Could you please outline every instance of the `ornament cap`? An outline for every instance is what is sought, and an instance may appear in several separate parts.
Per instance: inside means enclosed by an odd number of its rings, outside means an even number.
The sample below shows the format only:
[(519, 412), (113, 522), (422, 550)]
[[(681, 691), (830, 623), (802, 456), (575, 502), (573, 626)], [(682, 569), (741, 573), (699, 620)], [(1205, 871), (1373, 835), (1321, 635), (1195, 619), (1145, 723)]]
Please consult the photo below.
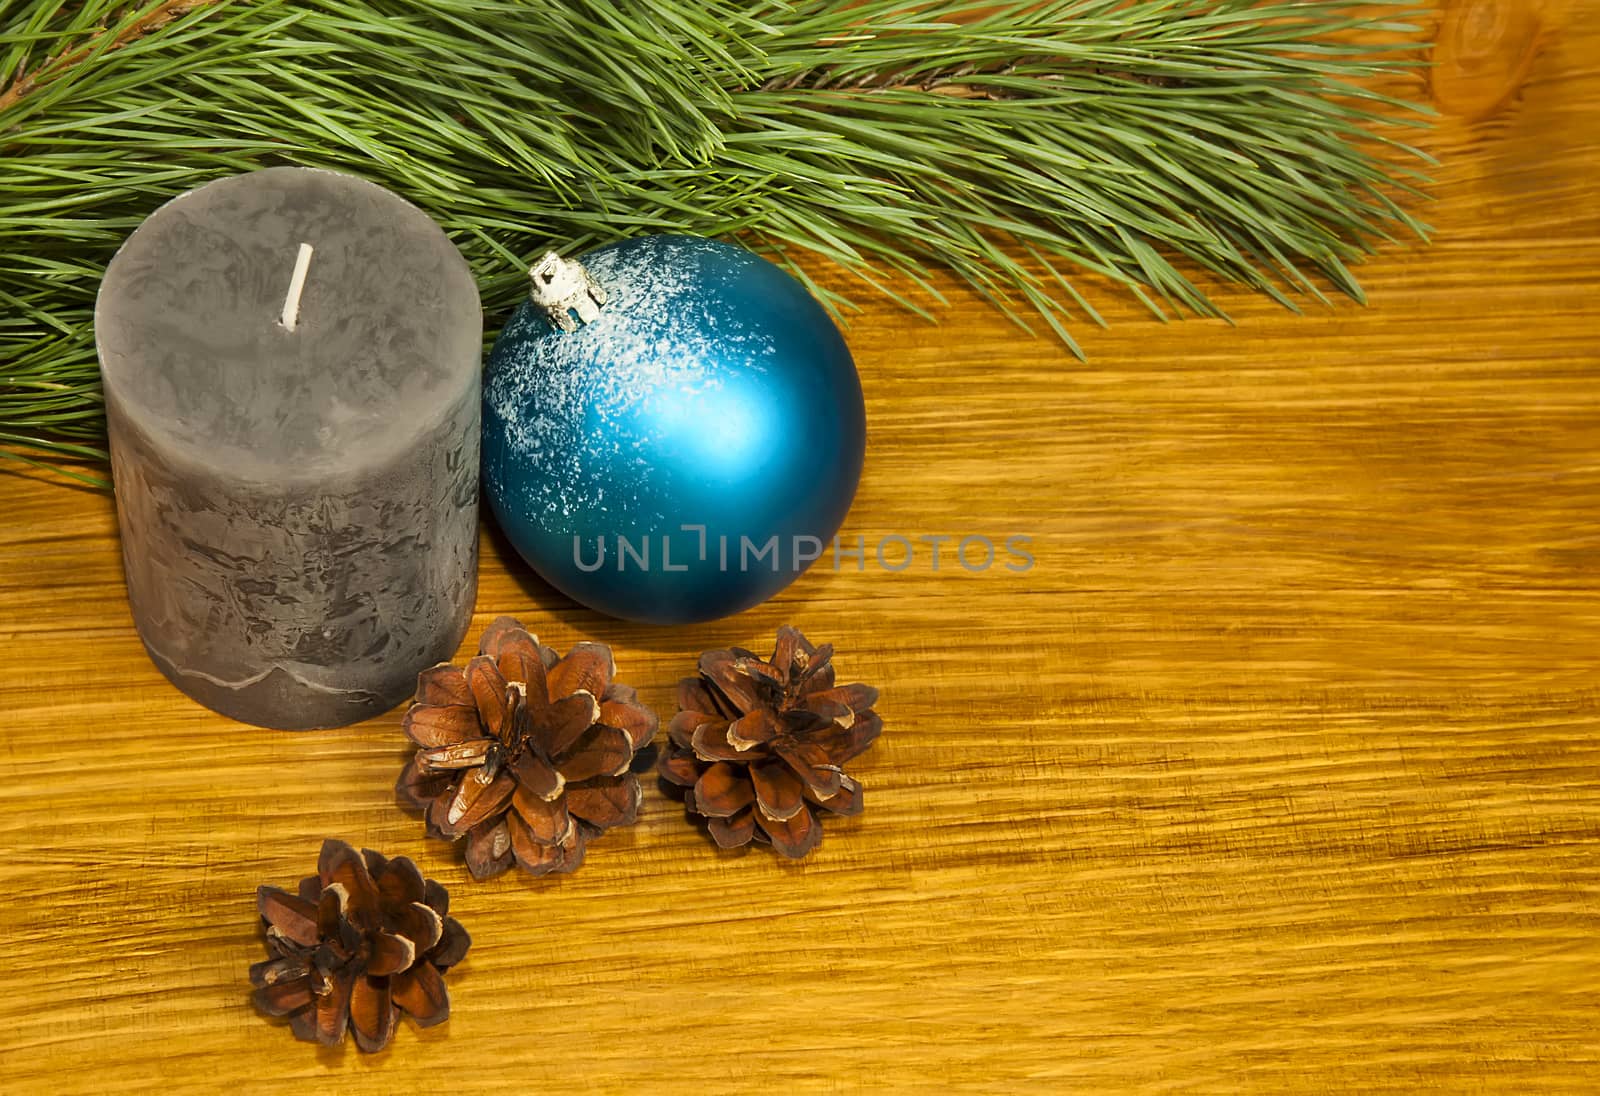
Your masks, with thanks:
[(607, 294), (579, 261), (563, 259), (556, 251), (550, 250), (529, 271), (531, 302), (550, 322), (564, 331), (574, 332), (580, 324), (592, 322), (599, 317), (600, 306), (607, 302)]

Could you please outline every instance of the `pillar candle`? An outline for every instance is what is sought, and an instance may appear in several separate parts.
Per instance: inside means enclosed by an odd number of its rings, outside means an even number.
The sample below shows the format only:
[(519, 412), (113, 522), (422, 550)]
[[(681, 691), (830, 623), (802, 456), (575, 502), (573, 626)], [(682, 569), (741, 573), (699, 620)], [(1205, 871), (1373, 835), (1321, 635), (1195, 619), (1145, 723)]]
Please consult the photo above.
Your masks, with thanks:
[(421, 211), (378, 185), (347, 175), (303, 168), (273, 168), (215, 181), (166, 203), (132, 234), (111, 262), (99, 292), (95, 317), (125, 570), (134, 623), (155, 665), (181, 690), (217, 712), (260, 726), (301, 729), (342, 725), (391, 708), (413, 690), (419, 670), (451, 656), (465, 632), (475, 597), (482, 323), (477, 291), (466, 262), (442, 230)]

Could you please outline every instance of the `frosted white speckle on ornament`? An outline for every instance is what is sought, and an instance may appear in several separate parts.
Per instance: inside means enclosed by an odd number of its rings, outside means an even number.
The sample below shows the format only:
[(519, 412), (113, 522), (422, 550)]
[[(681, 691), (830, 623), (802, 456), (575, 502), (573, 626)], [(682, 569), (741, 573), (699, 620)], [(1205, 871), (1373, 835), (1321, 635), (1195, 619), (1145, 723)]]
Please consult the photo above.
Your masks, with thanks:
[[(638, 494), (648, 470), (648, 460), (620, 461), (625, 451), (638, 449), (662, 438), (636, 436), (630, 426), (647, 418), (638, 414), (647, 400), (657, 430), (692, 427), (688, 432), (729, 460), (740, 460), (741, 441), (762, 435), (733, 410), (743, 401), (716, 399), (728, 382), (725, 376), (708, 374), (702, 363), (714, 356), (754, 373), (765, 372), (764, 360), (777, 350), (768, 334), (751, 330), (739, 318), (707, 314), (694, 277), (662, 247), (643, 247), (629, 255), (602, 251), (586, 261), (590, 275), (606, 290), (607, 302), (597, 318), (570, 333), (542, 341), (540, 358), (513, 360), (490, 384), (486, 395), (522, 447), (537, 452), (555, 486), (542, 501), (547, 514), (569, 516), (586, 500), (636, 509), (647, 501)], [(584, 484), (584, 469), (601, 466), (616, 468), (629, 462), (638, 470), (632, 479), (612, 480), (609, 487), (626, 495), (605, 499), (603, 489)], [(548, 320), (522, 309), (507, 326), (544, 325)], [(588, 366), (595, 360), (609, 363), (600, 373)]]

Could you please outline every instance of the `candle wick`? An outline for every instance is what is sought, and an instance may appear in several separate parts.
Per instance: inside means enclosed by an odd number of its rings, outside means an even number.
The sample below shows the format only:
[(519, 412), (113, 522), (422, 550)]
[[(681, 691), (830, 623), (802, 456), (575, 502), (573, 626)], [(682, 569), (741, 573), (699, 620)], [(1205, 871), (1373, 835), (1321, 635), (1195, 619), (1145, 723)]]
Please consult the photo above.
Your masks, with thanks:
[(310, 244), (302, 242), (299, 247), (294, 268), (282, 310), (280, 322), (283, 327), (292, 332), (296, 329), (299, 315), (300, 302), (314, 249)]

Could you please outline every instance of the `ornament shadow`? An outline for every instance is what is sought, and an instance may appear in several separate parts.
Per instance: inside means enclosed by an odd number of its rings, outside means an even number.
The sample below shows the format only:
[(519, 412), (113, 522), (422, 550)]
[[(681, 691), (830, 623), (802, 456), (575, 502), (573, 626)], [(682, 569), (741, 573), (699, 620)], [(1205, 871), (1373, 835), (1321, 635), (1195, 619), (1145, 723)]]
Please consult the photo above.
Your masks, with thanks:
[[(527, 564), (491, 516), (482, 518), (487, 542), (499, 566), (516, 587), (519, 597), (517, 606), (492, 606), (496, 610), (531, 616), (524, 623), (537, 633), (533, 618), (556, 619), (584, 637), (616, 647), (640, 650), (653, 654), (681, 655), (752, 641), (769, 643), (775, 624), (758, 618), (756, 614), (781, 600), (788, 615), (803, 612), (807, 598), (797, 597), (793, 586), (783, 591), (779, 598), (720, 619), (686, 624), (656, 624), (618, 619), (583, 606), (545, 581)], [(490, 611), (480, 592), (479, 614)], [(692, 673), (692, 658), (683, 673)], [(629, 682), (642, 688), (649, 683)]]
[[(496, 561), (527, 601), (540, 612), (562, 616), (585, 613), (598, 617), (556, 589), (537, 575), (521, 557), (506, 535), (492, 517), (485, 513), (480, 519), (487, 543), (491, 546)], [(480, 577), (484, 567), (480, 560)]]

